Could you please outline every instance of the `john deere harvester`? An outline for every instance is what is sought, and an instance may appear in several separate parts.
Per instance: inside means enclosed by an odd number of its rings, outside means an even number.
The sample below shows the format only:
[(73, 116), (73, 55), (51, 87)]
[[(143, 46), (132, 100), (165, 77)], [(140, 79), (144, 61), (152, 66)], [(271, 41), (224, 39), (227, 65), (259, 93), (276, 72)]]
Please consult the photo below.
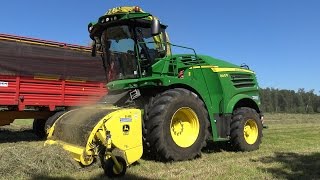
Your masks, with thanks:
[[(262, 139), (262, 124), (259, 106), (260, 102), (257, 83), (255, 73), (246, 66), (239, 66), (217, 59), (208, 56), (196, 54), (195, 49), (175, 45), (170, 43), (166, 31), (167, 26), (159, 22), (157, 18), (137, 7), (121, 7), (111, 9), (95, 23), (90, 23), (88, 29), (93, 42), (92, 55), (101, 56), (108, 81), (109, 94), (104, 100), (104, 105), (73, 110), (62, 115), (49, 130), (48, 144), (61, 143), (64, 148), (72, 153), (73, 157), (84, 165), (89, 165), (97, 158), (101, 159), (102, 165), (107, 175), (112, 176), (123, 175), (127, 166), (141, 158), (143, 151), (158, 160), (165, 161), (177, 161), (193, 159), (201, 155), (201, 150), (208, 140), (216, 141), (229, 141), (232, 147), (237, 151), (250, 151), (258, 149)], [(171, 47), (190, 50), (191, 54), (172, 54)]]

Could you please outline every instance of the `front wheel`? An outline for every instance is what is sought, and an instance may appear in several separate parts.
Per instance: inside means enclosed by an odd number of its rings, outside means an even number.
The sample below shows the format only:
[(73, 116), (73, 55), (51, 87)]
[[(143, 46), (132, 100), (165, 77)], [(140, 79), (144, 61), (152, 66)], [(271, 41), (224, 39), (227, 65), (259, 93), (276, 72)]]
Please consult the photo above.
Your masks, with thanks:
[(260, 143), (261, 145), (262, 133), (262, 127), (263, 129), (262, 123), (259, 117), (259, 114), (254, 109), (246, 107), (243, 107), (236, 109), (233, 114), (231, 125), (231, 145), (238, 151), (251, 151), (259, 149)]
[(174, 88), (176, 89), (171, 89), (159, 94), (154, 98), (152, 98), (146, 108), (144, 122), (144, 134), (150, 153), (156, 156), (157, 159), (167, 161), (171, 160), (176, 161), (193, 159), (201, 154), (201, 150), (205, 145), (209, 134), (208, 129), (209, 124), (208, 113), (202, 100), (194, 93), (188, 90), (180, 88)]

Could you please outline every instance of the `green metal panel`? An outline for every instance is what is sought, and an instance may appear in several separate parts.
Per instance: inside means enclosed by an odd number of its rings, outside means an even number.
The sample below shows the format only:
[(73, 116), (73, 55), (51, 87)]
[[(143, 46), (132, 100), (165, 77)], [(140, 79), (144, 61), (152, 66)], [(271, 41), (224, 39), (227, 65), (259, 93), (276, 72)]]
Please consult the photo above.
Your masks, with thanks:
[[(197, 63), (188, 65), (181, 62), (181, 56), (191, 56), (189, 55), (174, 55), (174, 56), (161, 59), (156, 62), (152, 67), (152, 76), (143, 77), (138, 79), (130, 79), (114, 81), (108, 84), (109, 90), (128, 89), (148, 87), (152, 86), (156, 87), (161, 86), (168, 87), (172, 86), (177, 87), (189, 87), (203, 99), (209, 113), (212, 130), (213, 140), (219, 140), (215, 123), (214, 114), (219, 114), (232, 113), (234, 105), (242, 99), (248, 98), (258, 102), (252, 98), (258, 96), (258, 86), (253, 72), (227, 62), (206, 56), (198, 56), (202, 61), (202, 66)], [(251, 87), (237, 88), (232, 81), (233, 74), (250, 76), (254, 85)], [(180, 69), (184, 69), (183, 78), (179, 78), (178, 75)], [(175, 58), (175, 62), (171, 61)], [(240, 83), (243, 79), (239, 79)]]

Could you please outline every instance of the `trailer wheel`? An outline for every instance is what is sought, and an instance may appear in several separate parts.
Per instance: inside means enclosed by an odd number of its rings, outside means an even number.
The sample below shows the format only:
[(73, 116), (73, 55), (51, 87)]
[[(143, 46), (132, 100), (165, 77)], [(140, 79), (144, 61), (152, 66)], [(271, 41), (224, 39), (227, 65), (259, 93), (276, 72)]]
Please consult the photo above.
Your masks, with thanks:
[(48, 134), (48, 129), (50, 129), (59, 117), (65, 113), (67, 111), (58, 111), (60, 112), (56, 112), (55, 114), (48, 118), (48, 119), (45, 123), (44, 127), (46, 135)]
[(44, 129), (46, 121), (45, 119), (34, 119), (33, 124), (33, 130), (34, 134), (36, 134), (39, 138), (44, 139), (46, 136), (45, 127)]
[(188, 90), (180, 88), (174, 88), (176, 89), (171, 89), (164, 92), (151, 99), (145, 110), (144, 135), (147, 142), (145, 144), (149, 145), (150, 153), (156, 156), (157, 159), (167, 161), (173, 160), (176, 161), (193, 159), (196, 157), (201, 155), (201, 150), (205, 145), (209, 134), (208, 129), (209, 126), (208, 113), (202, 100), (194, 93)]
[(116, 158), (121, 166), (120, 169), (117, 169), (113, 160), (110, 158), (104, 161), (103, 165), (102, 166), (104, 170), (106, 176), (108, 176), (110, 178), (116, 177), (120, 177), (124, 175), (125, 175), (127, 167), (126, 165), (126, 161), (123, 158), (116, 156)]
[(263, 129), (262, 123), (259, 117), (259, 115), (254, 109), (246, 107), (242, 107), (237, 109), (236, 109), (233, 114), (231, 125), (231, 144), (236, 151), (252, 151), (258, 149), (261, 143), (262, 135), (262, 127)]

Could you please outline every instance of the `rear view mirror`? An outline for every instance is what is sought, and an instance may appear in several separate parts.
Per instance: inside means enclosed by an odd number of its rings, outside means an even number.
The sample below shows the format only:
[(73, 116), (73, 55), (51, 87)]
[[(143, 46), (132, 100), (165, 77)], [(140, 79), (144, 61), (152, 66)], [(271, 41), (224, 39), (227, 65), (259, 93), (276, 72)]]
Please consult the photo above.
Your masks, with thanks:
[(99, 37), (95, 36), (94, 36), (93, 40), (94, 38), (92, 45), (92, 50), (91, 54), (93, 57), (96, 56), (96, 52), (99, 51), (101, 51), (101, 41)]
[(91, 56), (94, 57), (96, 56), (96, 41), (93, 41), (92, 43), (92, 47)]
[(152, 21), (151, 28), (151, 32), (152, 36), (155, 36), (160, 34), (160, 23), (158, 19), (153, 18)]

